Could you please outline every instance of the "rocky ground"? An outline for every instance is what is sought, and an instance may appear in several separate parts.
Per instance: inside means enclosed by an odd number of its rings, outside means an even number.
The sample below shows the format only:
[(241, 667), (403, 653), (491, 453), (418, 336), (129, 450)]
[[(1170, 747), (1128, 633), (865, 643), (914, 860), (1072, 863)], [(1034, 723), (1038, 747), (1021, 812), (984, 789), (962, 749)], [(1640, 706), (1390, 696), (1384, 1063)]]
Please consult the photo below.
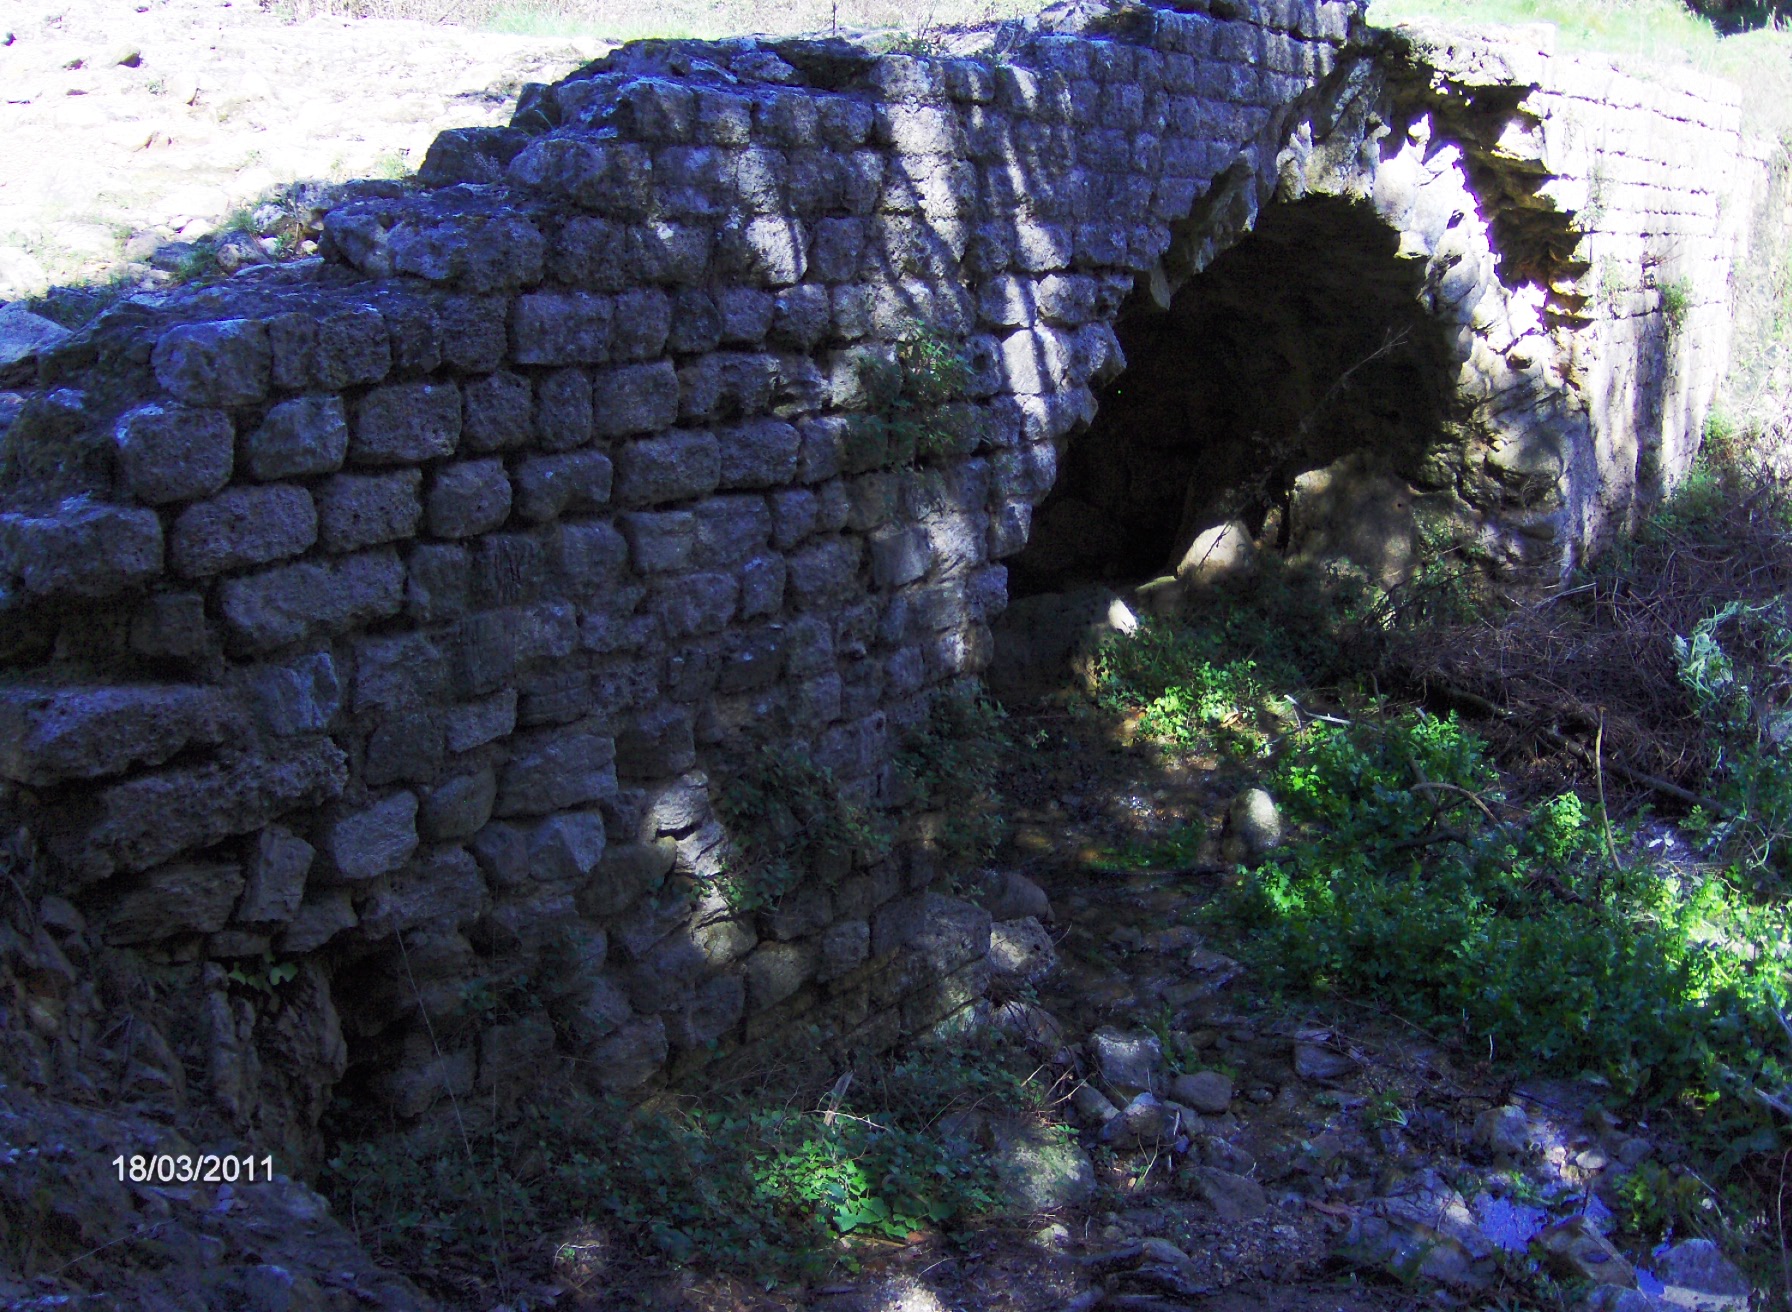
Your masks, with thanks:
[(596, 37), (522, 37), (445, 24), (318, 17), (295, 23), (253, 0), (6, 0), (0, 14), (0, 301), (40, 295), (50, 287), (123, 278), (141, 282), (177, 273), (198, 239), (255, 210), (272, 197), (349, 179), (402, 176), (415, 168), (440, 129), (506, 123), (522, 83), (554, 80), (606, 48)]
[[(993, 896), (996, 1022), (1031, 1031), (1043, 1060), (1061, 1070), (1077, 1146), (1061, 1157), (1034, 1153), (1023, 1186), (1065, 1206), (1053, 1223), (1027, 1236), (997, 1234), (901, 1263), (928, 1271), (915, 1308), (1012, 1309), (1096, 1308), (1355, 1309), (1430, 1306), (1586, 1306), (1637, 1312), (1668, 1307), (1745, 1308), (1750, 1284), (1709, 1242), (1698, 1238), (1640, 1253), (1613, 1244), (1618, 1184), (1641, 1162), (1676, 1160), (1674, 1143), (1603, 1109), (1598, 1085), (1575, 1081), (1516, 1083), (1508, 1073), (1367, 1008), (1289, 1006), (1265, 994), (1219, 941), (1190, 924), (1218, 878), (1207, 870), (1226, 844), (1263, 842), (1273, 831), (1260, 806), (1231, 806), (1240, 784), (1200, 761), (1165, 761), (1150, 749), (1112, 742), (1107, 726), (1047, 708), (1017, 724), (1041, 748), (1010, 783), (1026, 804), (1015, 815), (1022, 865)], [(1104, 855), (1129, 842), (1160, 839), (1189, 822), (1213, 822), (1209, 850), (1188, 870), (1113, 874)], [(1015, 1160), (1000, 1124), (974, 1126), (987, 1150)], [(842, 1307), (871, 1308), (894, 1287), (878, 1282)], [(1043, 892), (1050, 914), (1018, 916)]]

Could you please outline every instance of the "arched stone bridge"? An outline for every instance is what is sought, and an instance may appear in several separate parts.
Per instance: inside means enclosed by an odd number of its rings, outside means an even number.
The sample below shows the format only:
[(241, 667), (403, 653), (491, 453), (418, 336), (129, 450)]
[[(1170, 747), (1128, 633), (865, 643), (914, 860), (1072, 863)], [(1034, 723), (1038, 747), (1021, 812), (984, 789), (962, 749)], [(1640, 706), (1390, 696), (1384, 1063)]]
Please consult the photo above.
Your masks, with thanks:
[[(1444, 535), (1494, 568), (1560, 573), (1682, 475), (1727, 356), (1729, 272), (1764, 180), (1763, 156), (1740, 139), (1735, 95), (1717, 84), (1648, 82), (1520, 45), (1380, 34), (1345, 0), (1193, 0), (1108, 7), (959, 38), (959, 54), (874, 54), (842, 40), (639, 43), (521, 99), (513, 128), (444, 133), (413, 186), (370, 183), (326, 220), (327, 261), (122, 306), (50, 355), (5, 433), (0, 531), (0, 775), (98, 939), (182, 978), (214, 1033), (210, 1095), (252, 1135), (303, 1146), (332, 1084), (352, 1064), (400, 1112), (562, 1058), (614, 1088), (812, 1023), (829, 1039), (872, 1044), (936, 1025), (980, 995), (977, 917), (940, 917), (924, 843), (817, 872), (773, 911), (733, 915), (712, 882), (729, 849), (699, 766), (746, 737), (803, 742), (853, 798), (892, 802), (891, 746), (936, 690), (983, 671), (1010, 588), (1162, 573), (1199, 530), (1241, 517), (1257, 532), (1313, 470), (1354, 471), (1330, 516), (1375, 516), (1395, 554)], [(540, 972), (548, 955), (573, 968), (503, 1025), (419, 1023), (451, 1016), (477, 981)], [(302, 966), (277, 1016), (224, 993), (224, 966), (271, 951)]]

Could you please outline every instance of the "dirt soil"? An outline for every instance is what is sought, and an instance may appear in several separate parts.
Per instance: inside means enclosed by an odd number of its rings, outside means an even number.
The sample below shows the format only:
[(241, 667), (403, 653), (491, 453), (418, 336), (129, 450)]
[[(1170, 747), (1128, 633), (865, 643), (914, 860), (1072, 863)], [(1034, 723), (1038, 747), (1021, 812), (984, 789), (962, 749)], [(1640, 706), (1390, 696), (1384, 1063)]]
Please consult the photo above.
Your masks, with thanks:
[(319, 17), (289, 23), (250, 0), (0, 0), (0, 301), (40, 295), (50, 286), (147, 275), (157, 246), (210, 233), (236, 213), (295, 183), (403, 176), (420, 164), (431, 140), (444, 128), (506, 123), (522, 83), (557, 79), (607, 48), (595, 38), (512, 36), (451, 25)]

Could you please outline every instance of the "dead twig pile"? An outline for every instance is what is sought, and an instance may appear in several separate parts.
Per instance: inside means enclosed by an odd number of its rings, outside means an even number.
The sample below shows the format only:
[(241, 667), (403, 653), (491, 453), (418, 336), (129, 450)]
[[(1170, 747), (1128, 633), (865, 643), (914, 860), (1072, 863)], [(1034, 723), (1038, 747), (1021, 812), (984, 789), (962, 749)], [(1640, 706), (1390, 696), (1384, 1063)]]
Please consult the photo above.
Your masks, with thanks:
[(1539, 597), (1511, 598), (1496, 613), (1472, 622), (1394, 626), (1386, 661), (1396, 678), (1475, 720), (1509, 766), (1526, 770), (1542, 788), (1574, 783), (1597, 786), (1602, 769), (1609, 785), (1653, 794), (1671, 805), (1711, 804), (1702, 795), (1714, 747), (1682, 680), (1674, 644), (1728, 602), (1761, 603), (1792, 596), (1792, 479), (1742, 455), (1720, 452), (1710, 456), (1678, 498), (1630, 539), (1613, 546), (1583, 581)]

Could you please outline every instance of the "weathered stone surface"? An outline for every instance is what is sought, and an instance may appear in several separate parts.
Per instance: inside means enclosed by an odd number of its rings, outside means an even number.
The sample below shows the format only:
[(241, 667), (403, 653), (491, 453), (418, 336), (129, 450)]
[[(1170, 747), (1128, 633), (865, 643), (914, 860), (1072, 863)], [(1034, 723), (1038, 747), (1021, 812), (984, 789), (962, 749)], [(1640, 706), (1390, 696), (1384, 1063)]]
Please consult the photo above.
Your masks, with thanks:
[(582, 885), (590, 876), (604, 855), (606, 844), (605, 822), (600, 812), (582, 810), (553, 816), (537, 824), (528, 841), (528, 857), (530, 873), (536, 879), (544, 882), (568, 885)]
[(318, 516), (311, 495), (299, 487), (275, 485), (230, 488), (212, 499), (189, 505), (174, 522), (168, 550), (175, 572), (189, 579), (262, 565), (297, 555), (310, 548), (318, 538)]
[(654, 438), (644, 438), (622, 444), (615, 456), (615, 495), (618, 502), (630, 506), (645, 506), (705, 496), (716, 489), (721, 477), (721, 453), (715, 436), (707, 432), (677, 432)]
[(227, 581), (221, 590), (221, 610), (228, 629), (236, 640), (252, 651), (268, 650), (299, 640), (315, 629), (334, 631), (399, 614), (403, 605), (405, 573), (401, 562), (390, 552), (371, 552), (328, 563), (298, 563)]
[[(419, 812), (418, 827), (423, 837), (431, 841), (455, 841), (469, 838), (483, 829), (491, 817), (496, 798), (496, 773), (488, 768), (454, 778), (431, 791), (422, 801)], [(457, 736), (450, 739), (450, 743), (464, 740)]]
[(610, 846), (578, 896), (577, 904), (581, 914), (601, 921), (619, 915), (643, 895), (657, 890), (671, 872), (677, 851), (677, 843), (669, 837), (647, 843)]
[(1154, 1090), (1163, 1062), (1161, 1043), (1154, 1035), (1124, 1032), (1105, 1026), (1088, 1037), (1085, 1044), (1097, 1066), (1104, 1084), (1129, 1095), (1136, 1092)]
[(349, 431), (343, 400), (333, 395), (309, 395), (288, 400), (270, 408), (261, 425), (246, 437), (244, 444), (244, 464), (252, 477), (265, 481), (333, 472), (341, 466), (347, 454)]
[(11, 688), (0, 690), (0, 776), (40, 787), (72, 779), (93, 779), (118, 774), (134, 766), (157, 766), (191, 743), (212, 745), (225, 740), (240, 721), (218, 689), (204, 687), (127, 685), (84, 688)]
[(267, 733), (282, 737), (326, 731), (342, 706), (341, 686), (332, 656), (326, 651), (312, 653), (286, 662), (252, 667), (243, 681), (258, 722)]
[(310, 844), (279, 825), (271, 825), (257, 836), (246, 870), (246, 885), (235, 915), (236, 921), (248, 923), (285, 923), (291, 921), (301, 905), (306, 878), (317, 852)]
[(512, 358), (522, 365), (600, 364), (609, 359), (613, 306), (609, 298), (582, 292), (543, 292), (527, 294), (516, 301), (511, 320)]
[(420, 496), (422, 476), (419, 470), (407, 469), (383, 474), (336, 474), (319, 487), (316, 497), (320, 539), (327, 550), (340, 553), (408, 538), (417, 534), (424, 510)]
[(135, 877), (109, 901), (98, 921), (100, 932), (108, 943), (123, 945), (150, 943), (183, 934), (216, 932), (224, 926), (244, 886), (243, 868), (233, 863), (174, 863)]
[(531, 457), (519, 463), (513, 478), (515, 512), (522, 520), (532, 523), (548, 522), (566, 514), (596, 510), (608, 504), (612, 492), (613, 466), (609, 457), (595, 450)]
[(317, 806), (339, 795), (347, 779), (347, 761), (340, 749), (326, 739), (287, 739), (256, 753), (222, 752), (210, 763), (165, 770), (94, 792), (58, 808), (43, 841), (77, 880), (88, 883), (118, 871), (143, 871), (186, 851), (205, 848), (225, 838), (259, 829), (277, 816), (302, 806)]
[(609, 799), (617, 790), (614, 739), (588, 729), (570, 728), (537, 732), (520, 741), (501, 774), (495, 814), (502, 817), (545, 814)]
[(1008, 976), (1024, 983), (1034, 983), (1046, 977), (1057, 968), (1058, 958), (1051, 937), (1037, 919), (1029, 917), (1017, 920), (994, 922), (991, 927), (990, 958), (992, 967), (998, 975)]
[(1171, 1096), (1175, 1101), (1204, 1114), (1219, 1115), (1227, 1111), (1233, 1095), (1233, 1086), (1231, 1078), (1219, 1071), (1197, 1071), (1176, 1076), (1171, 1085)]
[(419, 842), (416, 826), (418, 803), (414, 793), (402, 790), (374, 805), (339, 817), (327, 826), (320, 837), (320, 852), (329, 860), (331, 873), (340, 880), (359, 882), (386, 875), (404, 864), (416, 850)]
[(670, 427), (678, 416), (679, 386), (675, 367), (668, 361), (654, 364), (632, 365), (600, 372), (593, 383), (594, 429), (599, 437), (622, 437), (655, 432)]
[(348, 458), (359, 464), (392, 464), (413, 462), (453, 454), (460, 439), (462, 424), (462, 400), (459, 387), (451, 383), (402, 383), (375, 388), (363, 397), (357, 407)]
[(511, 483), (501, 459), (484, 459), (442, 466), (431, 480), (426, 506), (428, 529), (434, 536), (449, 538), (472, 537), (500, 527), (509, 516), (512, 500)]
[(260, 322), (244, 319), (181, 325), (170, 329), (157, 340), (151, 361), (158, 382), (179, 400), (193, 406), (234, 406), (250, 404), (265, 396), (270, 382), (271, 356), (266, 328)]
[(160, 521), (153, 511), (104, 505), (73, 497), (50, 514), (0, 513), (0, 587), (10, 583), (28, 593), (47, 598), (106, 598), (154, 578), (162, 570), (163, 536)]
[(151, 403), (129, 412), (118, 421), (116, 439), (120, 470), (126, 487), (135, 498), (152, 505), (209, 496), (229, 481), (233, 466), (234, 429), (226, 412)]

